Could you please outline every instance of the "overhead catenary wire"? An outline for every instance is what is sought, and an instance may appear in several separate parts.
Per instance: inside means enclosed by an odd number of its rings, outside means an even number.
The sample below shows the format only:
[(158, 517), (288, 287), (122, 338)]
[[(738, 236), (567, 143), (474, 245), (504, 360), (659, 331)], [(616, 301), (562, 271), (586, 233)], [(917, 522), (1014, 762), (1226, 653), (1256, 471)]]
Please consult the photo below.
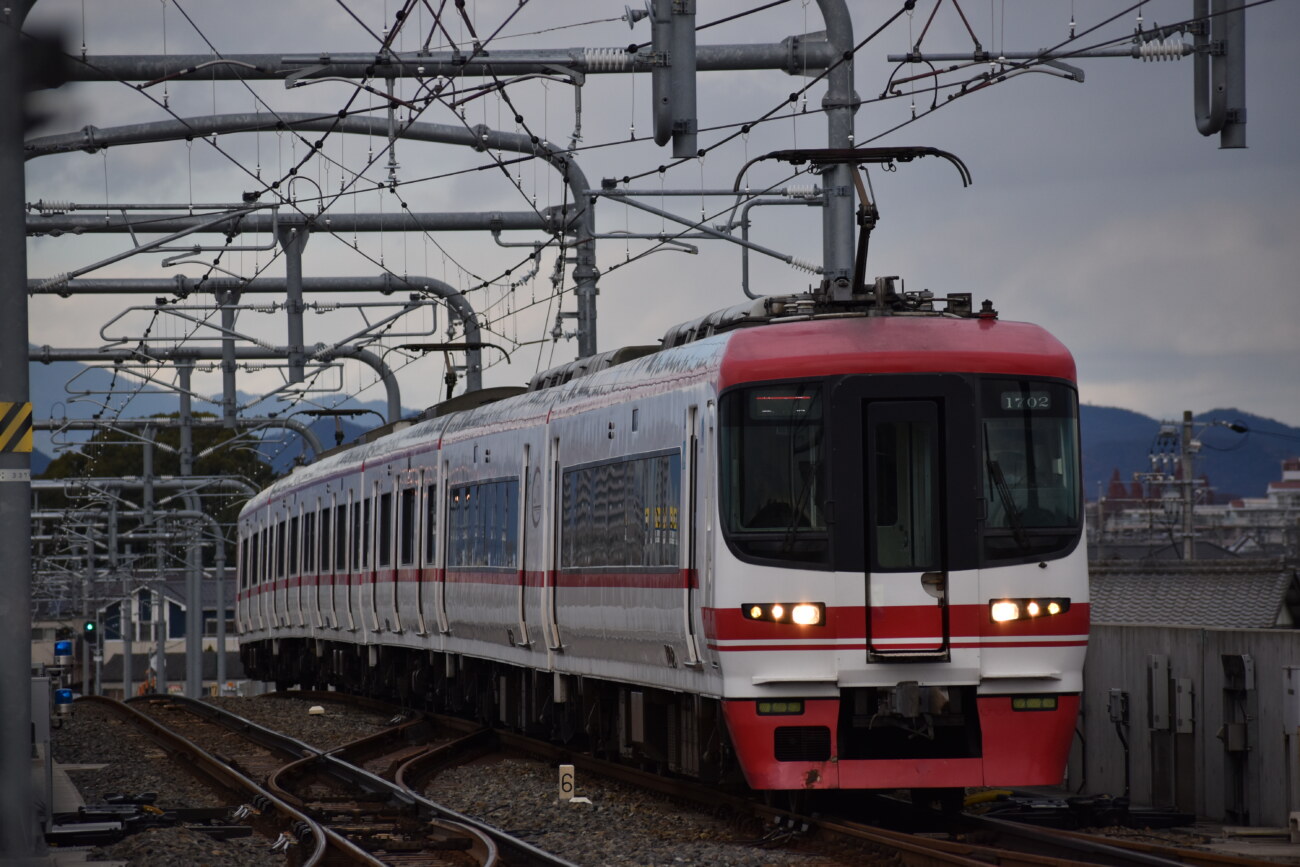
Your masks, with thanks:
[[(286, 177), (290, 177), (294, 175), (299, 168), (304, 165), (307, 160), (311, 158), (314, 152), (320, 149), (321, 144), (323, 144), (323, 139), (317, 141), (313, 146), (309, 148), (307, 153), (302, 160), (296, 161), (294, 166), (287, 172), (283, 173), (281, 177), (282, 182)], [(231, 158), (229, 154), (225, 154), (231, 161), (238, 165), (247, 173), (249, 173), (247, 167), (243, 166), (238, 160)], [(353, 173), (353, 183), (358, 178), (363, 176), (366, 169), (362, 169), (362, 171)], [(174, 112), (170, 111), (170, 107), (166, 105), (160, 106), (165, 110), (169, 111), (177, 120), (183, 120)], [(273, 190), (279, 185), (279, 182), (273, 182), (265, 186)], [(295, 207), (295, 203), (291, 200), (287, 200), (281, 195), (281, 200), (290, 205)], [(260, 171), (256, 172), (257, 173), (252, 173), (254, 177), (260, 180)], [(208, 43), (211, 48), (216, 52), (215, 46), (212, 46), (211, 42), (206, 39), (206, 37), (203, 37)], [(206, 280), (211, 273), (211, 269), (209, 269), (208, 273), (204, 275), (203, 280)], [(413, 121), (416, 115), (413, 114), (411, 120)], [(482, 50), (481, 47), (476, 47), (476, 50)], [(345, 112), (347, 108), (351, 106), (349, 102), (349, 106), (345, 106)], [(215, 141), (211, 143), (216, 147)], [(304, 144), (306, 144), (306, 140), (303, 138)], [(387, 272), (389, 269), (382, 269)], [(382, 265), (382, 255), (380, 262)], [(393, 34), (390, 33), (390, 39)], [(504, 23), (503, 21), (502, 27), (504, 27)], [(220, 151), (220, 147), (216, 148)], [(227, 243), (229, 243), (229, 235), (228, 239)], [(218, 263), (214, 262), (214, 266)], [(506, 20), (509, 21), (509, 16)], [(500, 27), (497, 32), (500, 32)], [(519, 5), (522, 7), (522, 3)], [(187, 14), (187, 20), (189, 17)], [(371, 163), (373, 165), (373, 159)], [(369, 165), (366, 167), (369, 168)], [(322, 206), (322, 210), (324, 209)], [(354, 97), (355, 99), (355, 92)], [(197, 25), (196, 28), (197, 31)]]
[[(732, 125), (729, 127), (734, 130), (740, 129), (746, 126), (752, 127), (755, 124), (768, 122), (768, 118), (764, 117), (761, 117), (749, 123), (740, 126)], [(506, 164), (505, 161), (500, 161), (494, 160), (491, 164), (474, 170), (481, 170), (484, 168), (494, 168), (501, 171), (503, 167)], [(495, 285), (492, 279), (485, 279), (477, 286), (473, 287), (470, 291), (474, 291), (481, 288), (485, 288), (488, 286)], [(353, 176), (355, 182), (359, 183), (358, 179), (362, 177), (366, 169), (362, 169), (362, 172), (350, 172)], [(370, 190), (349, 190), (347, 195), (355, 196), (363, 193), (370, 192)], [(593, 146), (612, 146), (616, 144), (621, 144), (621, 142), (610, 142)], [(501, 275), (494, 279), (499, 280), (509, 275), (508, 270)], [(521, 162), (525, 159), (530, 159), (533, 157), (522, 157), (517, 160), (513, 160), (509, 162)], [(784, 117), (792, 117), (797, 115), (800, 113), (794, 112), (787, 115), (780, 115)], [(425, 2), (424, 7), (429, 9), (432, 13), (433, 7), (426, 3)], [(407, 4), (405, 8), (409, 9), (413, 8), (413, 4)], [(430, 240), (434, 240), (435, 245), (437, 243), (436, 239), (428, 238)], [(417, 183), (421, 181), (416, 180), (409, 183)], [(320, 197), (322, 202), (326, 201), (324, 197)], [(900, 127), (892, 127), (891, 130), (899, 128)], [(408, 182), (403, 182), (404, 187)], [(820, 109), (814, 109), (814, 111), (820, 111)], [(713, 22), (717, 24), (722, 22)], [(775, 4), (767, 4), (770, 5), (777, 5)], [(580, 150), (585, 150), (585, 147)], [(713, 146), (716, 147), (717, 143)], [(881, 133), (883, 136), (885, 133)], [(755, 11), (759, 10), (751, 10)]]

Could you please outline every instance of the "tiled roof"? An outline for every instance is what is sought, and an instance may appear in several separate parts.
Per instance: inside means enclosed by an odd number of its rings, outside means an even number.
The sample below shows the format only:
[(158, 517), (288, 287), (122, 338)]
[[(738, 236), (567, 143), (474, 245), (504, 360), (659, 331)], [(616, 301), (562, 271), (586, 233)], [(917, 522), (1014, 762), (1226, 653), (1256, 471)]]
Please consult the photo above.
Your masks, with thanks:
[[(1096, 623), (1193, 626), (1228, 628), (1271, 628), (1279, 625), (1298, 626), (1295, 609), (1300, 598), (1300, 579), (1294, 569), (1272, 561), (1255, 562), (1252, 566), (1216, 563), (1210, 565), (1176, 563), (1162, 564), (1142, 563), (1095, 566), (1090, 569), (1092, 621)], [(1289, 589), (1293, 591), (1290, 606), (1287, 599)]]

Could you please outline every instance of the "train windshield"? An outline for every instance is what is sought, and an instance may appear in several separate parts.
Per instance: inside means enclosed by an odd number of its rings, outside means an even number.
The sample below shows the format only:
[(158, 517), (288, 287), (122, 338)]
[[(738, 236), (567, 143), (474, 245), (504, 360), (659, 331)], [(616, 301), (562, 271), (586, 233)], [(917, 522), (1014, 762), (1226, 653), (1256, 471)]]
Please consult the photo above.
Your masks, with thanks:
[(722, 510), (724, 527), (732, 544), (749, 556), (789, 561), (824, 562), (829, 549), (825, 505), (826, 492), (824, 430), (821, 387), (813, 382), (744, 388), (729, 393), (721, 399), (722, 439)]
[(982, 470), (986, 514), (984, 540), (985, 557), (993, 561), (1043, 555), (1072, 545), (1080, 524), (1079, 458), (1077, 397), (1071, 388), (1057, 383), (1016, 379), (988, 379), (982, 384)]

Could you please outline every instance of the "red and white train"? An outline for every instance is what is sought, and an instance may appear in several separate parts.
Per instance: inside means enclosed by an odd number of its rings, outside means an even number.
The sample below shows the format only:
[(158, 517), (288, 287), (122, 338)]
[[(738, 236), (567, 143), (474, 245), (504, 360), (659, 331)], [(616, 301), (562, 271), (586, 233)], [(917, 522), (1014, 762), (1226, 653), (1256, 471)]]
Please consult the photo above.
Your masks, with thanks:
[(299, 468), (250, 501), (240, 517), (238, 619), (245, 669), (253, 676), (287, 685), (337, 687), (475, 715), (496, 724), (585, 742), (592, 750), (689, 775), (718, 778), (738, 768), (753, 789), (926, 789), (1059, 783), (1075, 728), (1089, 620), (1074, 362), (1065, 348), (1041, 328), (972, 309), (968, 294), (942, 299), (893, 296), (895, 309), (822, 305), (806, 295), (763, 299), (672, 329), (659, 347), (610, 353), (540, 374), (528, 387), (459, 397), (392, 431)]

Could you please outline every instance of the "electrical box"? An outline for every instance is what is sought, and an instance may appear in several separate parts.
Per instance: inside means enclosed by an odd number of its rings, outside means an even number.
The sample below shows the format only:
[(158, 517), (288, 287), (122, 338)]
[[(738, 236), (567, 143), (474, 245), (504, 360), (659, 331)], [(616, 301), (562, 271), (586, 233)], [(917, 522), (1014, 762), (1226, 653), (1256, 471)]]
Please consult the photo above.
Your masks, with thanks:
[(1114, 723), (1127, 724), (1129, 717), (1129, 698), (1128, 693), (1120, 689), (1113, 688), (1109, 691), (1108, 704), (1109, 719)]

